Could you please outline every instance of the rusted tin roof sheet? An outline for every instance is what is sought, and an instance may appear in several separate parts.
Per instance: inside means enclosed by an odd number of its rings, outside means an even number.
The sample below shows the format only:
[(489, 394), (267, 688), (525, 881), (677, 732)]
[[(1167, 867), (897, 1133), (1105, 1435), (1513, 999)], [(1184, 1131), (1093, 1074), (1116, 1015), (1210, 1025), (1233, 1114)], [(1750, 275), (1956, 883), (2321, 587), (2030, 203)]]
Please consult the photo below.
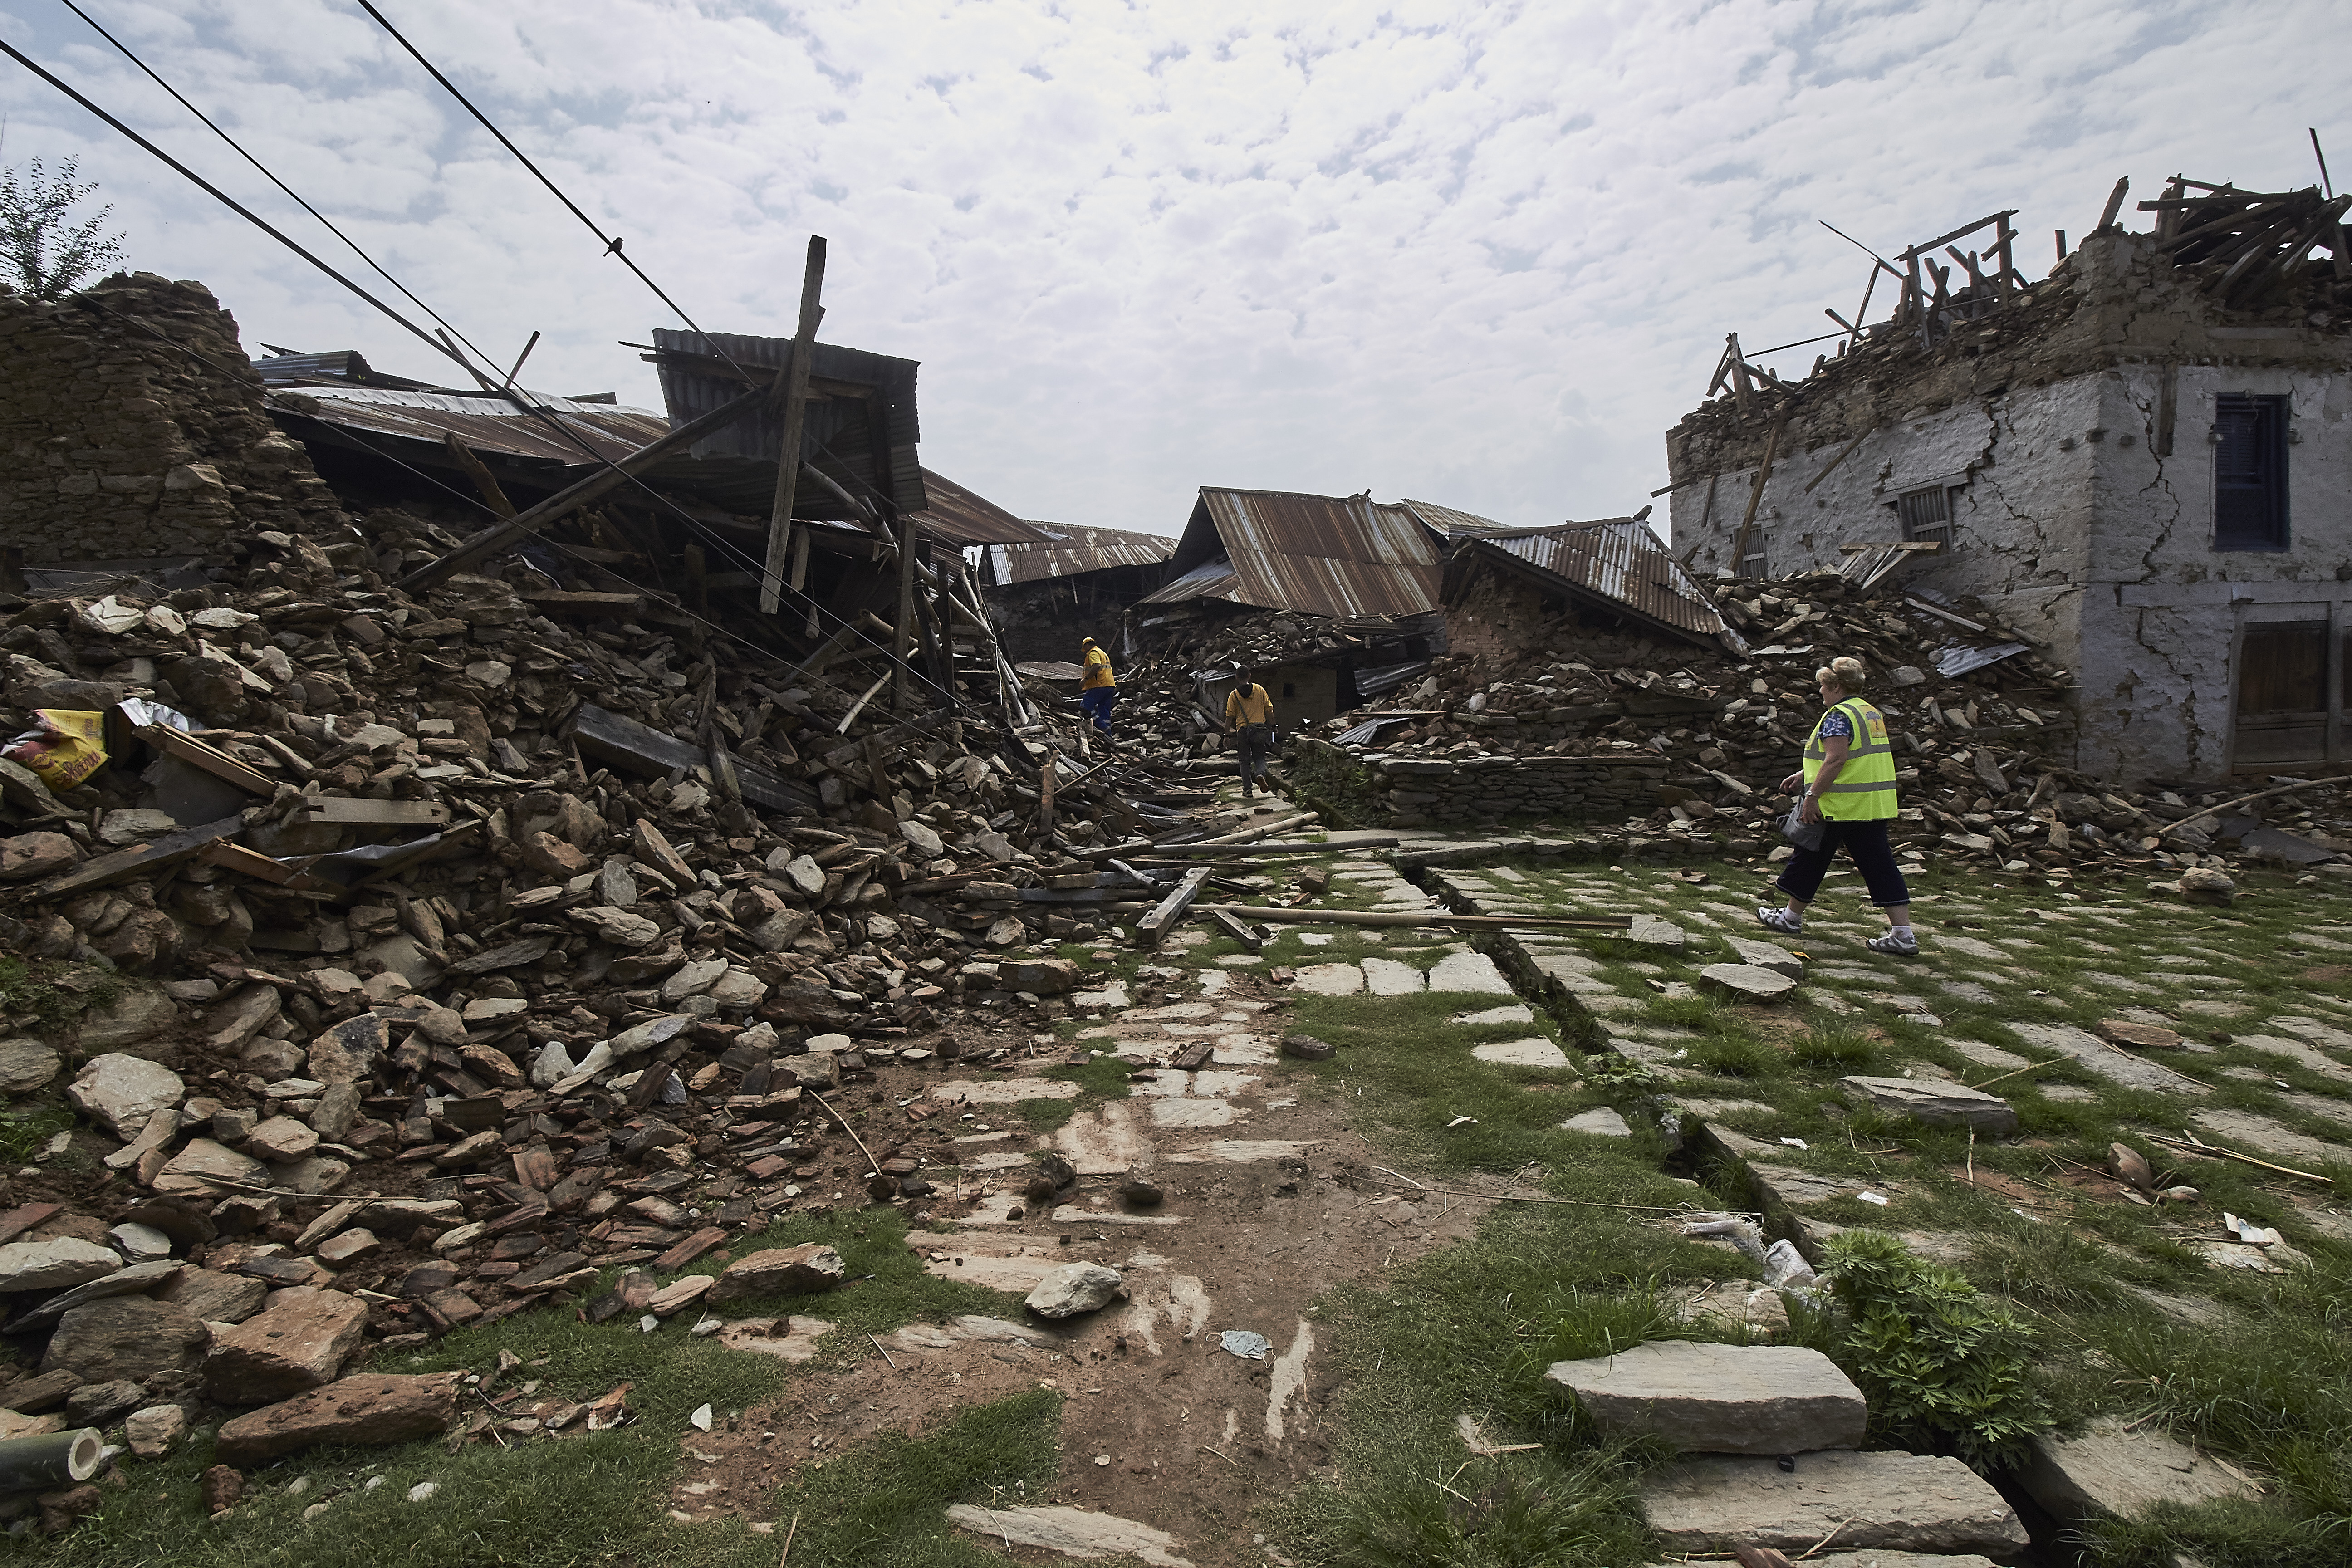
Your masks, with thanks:
[[(1407, 506), (1373, 503), (1367, 495), (1348, 498), (1204, 488), (1171, 563), (1178, 578), (1141, 603), (1171, 603), (1208, 596), (1263, 608), (1292, 610), (1339, 619), (1424, 613), (1438, 606), (1444, 563), (1438, 537)], [(1223, 562), (1222, 577), (1200, 568)]]
[(921, 470), (929, 506), (911, 515), (921, 528), (958, 545), (1041, 545), (1047, 542), (1047, 535), (1034, 526), (953, 481), (926, 468)]
[(1108, 528), (1043, 523), (1034, 524), (1045, 542), (1038, 545), (1012, 545), (991, 549), (990, 561), (994, 582), (1001, 585), (1019, 584), (1116, 567), (1154, 566), (1171, 557), (1179, 541), (1170, 536)]
[[(616, 459), (665, 435), (671, 426), (659, 413), (614, 405), (579, 403), (539, 394), (529, 394), (546, 413), (546, 417), (527, 414), (503, 398), (391, 389), (374, 386), (315, 384), (272, 390), (271, 407), (366, 437), (394, 437), (440, 447), (446, 433), (474, 451), (559, 467), (584, 466), (594, 462), (583, 446), (604, 459)], [(357, 443), (382, 450), (381, 443), (362, 440)]]
[(1621, 519), (1539, 530), (1513, 531), (1491, 536), (1465, 536), (1456, 551), (1509, 562), (1568, 593), (1702, 644), (1719, 638), (1726, 626), (1708, 597), (1644, 523)]
[(1402, 503), (1415, 512), (1424, 523), (1439, 533), (1450, 537), (1469, 535), (1485, 536), (1516, 531), (1509, 526), (1482, 516), (1429, 502), (1408, 499)]
[[(811, 356), (811, 400), (805, 408), (802, 457), (863, 500), (878, 494), (904, 511), (921, 512), (930, 509), (918, 457), (917, 363), (820, 342)], [(790, 359), (791, 340), (661, 329), (652, 334), (665, 403), (672, 420), (686, 422), (740, 396), (750, 378), (766, 381)], [(782, 437), (782, 412), (769, 408), (696, 444), (690, 458), (729, 458), (774, 465)]]

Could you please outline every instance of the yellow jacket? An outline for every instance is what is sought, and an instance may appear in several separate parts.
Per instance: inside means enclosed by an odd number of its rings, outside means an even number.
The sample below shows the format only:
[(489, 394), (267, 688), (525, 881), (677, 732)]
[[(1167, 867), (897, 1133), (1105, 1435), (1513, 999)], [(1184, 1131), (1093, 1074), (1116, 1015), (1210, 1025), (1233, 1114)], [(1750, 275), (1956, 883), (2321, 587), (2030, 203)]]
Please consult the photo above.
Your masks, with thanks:
[(1081, 689), (1090, 689), (1116, 686), (1116, 681), (1112, 667), (1108, 656), (1099, 647), (1091, 647), (1085, 649), (1083, 659), (1084, 672)]
[(1270, 723), (1273, 712), (1271, 699), (1263, 685), (1252, 684), (1245, 689), (1237, 685), (1229, 694), (1225, 708), (1225, 721), (1230, 728)]

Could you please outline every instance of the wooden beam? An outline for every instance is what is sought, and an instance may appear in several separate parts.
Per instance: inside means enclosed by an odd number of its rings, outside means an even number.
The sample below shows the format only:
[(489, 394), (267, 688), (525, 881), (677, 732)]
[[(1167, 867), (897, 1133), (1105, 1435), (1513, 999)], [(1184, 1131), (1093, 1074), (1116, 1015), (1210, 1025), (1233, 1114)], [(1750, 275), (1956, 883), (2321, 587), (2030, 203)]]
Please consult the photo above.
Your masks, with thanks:
[(1765, 451), (1740, 524), (1733, 542), (1730, 565), (1734, 576), (1742, 575), (1747, 542), (1776, 458), (1778, 444), (1793, 405), (1790, 402), (1784, 402), (1769, 433)]
[(452, 574), (628, 485), (635, 476), (660, 460), (754, 413), (770, 394), (761, 387), (747, 393), (636, 450), (532, 507), (484, 530), (400, 580), (397, 586), (410, 595), (420, 594)]
[[(1383, 911), (1216, 904), (1202, 907), (1204, 913), (1221, 911), (1249, 921), (1391, 927), (1418, 927), (1437, 926), (1491, 930), (1512, 929), (1619, 931), (1630, 930), (1631, 917), (1547, 917), (1472, 916), (1427, 911)], [(1206, 876), (1206, 867), (1187, 875)]]
[(916, 547), (917, 526), (911, 513), (901, 515), (898, 545), (897, 616), (893, 644), (896, 667), (895, 707), (902, 716), (912, 710), (916, 700), (913, 688), (911, 660), (914, 644)]
[(274, 796), (278, 781), (190, 734), (171, 726), (159, 724), (141, 728), (138, 738), (154, 748), (251, 794), (266, 798)]
[(241, 815), (169, 835), (87, 861), (74, 869), (45, 881), (31, 890), (37, 898), (52, 899), (101, 888), (139, 876), (149, 875), (196, 856), (211, 844), (240, 835), (246, 826)]
[(295, 813), (299, 819), (309, 823), (360, 826), (441, 826), (449, 822), (450, 808), (436, 802), (373, 799), (333, 796), (308, 796)]
[(500, 519), (510, 519), (517, 515), (517, 510), (504, 492), (494, 475), (479, 458), (463, 444), (454, 432), (444, 431), (444, 444), (451, 458), (474, 483), (489, 510)]
[(816, 332), (822, 315), (821, 296), (826, 255), (826, 240), (813, 235), (809, 240), (795, 335), (782, 385), (782, 427), (778, 465), (759, 605), (761, 614), (773, 615), (779, 610), (792, 532), (792, 513), (801, 461), (806, 402)]
[[(583, 703), (572, 717), (572, 736), (589, 757), (643, 776), (663, 776), (674, 770), (688, 770), (708, 765), (708, 755), (700, 748), (591, 703)], [(744, 799), (772, 810), (787, 811), (819, 805), (816, 792), (795, 780), (790, 780), (730, 752), (728, 759)]]
[(1213, 873), (1213, 868), (1199, 867), (1187, 871), (1176, 888), (1136, 924), (1134, 942), (1139, 948), (1156, 948), (1165, 934), (1181, 921), (1186, 912), (1199, 896)]

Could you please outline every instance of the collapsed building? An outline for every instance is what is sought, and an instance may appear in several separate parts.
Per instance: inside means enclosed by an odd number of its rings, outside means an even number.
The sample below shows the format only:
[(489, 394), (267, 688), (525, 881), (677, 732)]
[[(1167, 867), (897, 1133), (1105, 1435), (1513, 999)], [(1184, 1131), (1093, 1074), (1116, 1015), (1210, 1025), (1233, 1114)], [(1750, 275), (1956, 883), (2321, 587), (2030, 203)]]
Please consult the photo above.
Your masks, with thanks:
[(1044, 536), (1043, 542), (990, 542), (980, 551), (980, 575), (1000, 645), (1016, 660), (1069, 662), (1082, 637), (1092, 636), (1123, 658), (1135, 650), (1117, 635), (1126, 625), (1126, 612), (1166, 580), (1166, 565), (1178, 542), (1170, 536), (1103, 527), (1034, 522), (1027, 525)]
[(2211, 781), (2241, 768), (2344, 761), (2347, 600), (2352, 595), (2352, 296), (2341, 219), (2352, 197), (2323, 198), (2317, 190), (2263, 194), (2177, 178), (2140, 208), (2157, 215), (2147, 233), (2120, 225), (2121, 184), (2101, 223), (2040, 282), (2026, 282), (2013, 262), (2012, 213), (1999, 214), (1872, 265), (1898, 294), (1893, 318), (1853, 332), (1805, 378), (1785, 382), (1750, 365), (1733, 338), (1707, 401), (1668, 433), (1673, 539), (1699, 567), (1755, 580), (1849, 568), (1867, 555), (1968, 632), (1997, 618), (2054, 667), (2072, 736), (2060, 760), (2114, 781)]

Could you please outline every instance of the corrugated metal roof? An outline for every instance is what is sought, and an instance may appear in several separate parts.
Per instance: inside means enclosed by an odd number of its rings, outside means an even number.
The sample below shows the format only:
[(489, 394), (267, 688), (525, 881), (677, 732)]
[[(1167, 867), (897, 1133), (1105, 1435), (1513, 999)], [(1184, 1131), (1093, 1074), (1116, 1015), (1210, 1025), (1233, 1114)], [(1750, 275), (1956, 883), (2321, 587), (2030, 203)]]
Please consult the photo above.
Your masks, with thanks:
[(958, 545), (1045, 544), (1048, 536), (1034, 526), (953, 481), (926, 468), (921, 470), (929, 505), (913, 515), (920, 527)]
[(1719, 638), (1726, 626), (1709, 599), (1644, 523), (1622, 519), (1541, 530), (1517, 531), (1493, 536), (1465, 536), (1456, 548), (1475, 557), (1503, 558), (1570, 593), (1697, 642)]
[[(1438, 540), (1408, 506), (1373, 503), (1368, 494), (1348, 498), (1204, 488), (1171, 563), (1179, 577), (1141, 603), (1171, 603), (1212, 596), (1257, 607), (1292, 610), (1336, 618), (1423, 613), (1437, 608), (1444, 565)], [(1197, 569), (1221, 560), (1229, 586)]]
[(323, 380), (368, 386), (428, 391), (432, 384), (375, 371), (358, 351), (333, 351), (317, 353), (277, 354), (253, 361), (254, 367), (267, 386), (298, 385)]
[(1482, 516), (1433, 503), (1408, 499), (1402, 503), (1415, 512), (1423, 522), (1440, 533), (1450, 537), (1467, 535), (1491, 535), (1513, 531), (1512, 527)]
[(995, 584), (1008, 585), (1070, 576), (1108, 568), (1150, 566), (1169, 560), (1179, 542), (1169, 536), (1117, 529), (1047, 523), (1032, 524), (1045, 539), (1044, 544), (1003, 546), (991, 549), (990, 561)]
[[(502, 398), (351, 385), (310, 384), (272, 389), (271, 406), (346, 430), (419, 441), (439, 448), (444, 434), (453, 434), (471, 450), (562, 467), (589, 464), (592, 460), (580, 446), (549, 426), (548, 419), (528, 415)], [(612, 405), (585, 404), (534, 393), (529, 395), (556, 421), (604, 459), (616, 459), (665, 435), (671, 426), (659, 413)]]
[[(904, 512), (930, 509), (918, 457), (917, 362), (818, 342), (811, 359), (812, 398), (804, 412), (803, 457), (862, 500), (878, 493)], [(673, 421), (687, 422), (739, 396), (747, 384), (733, 367), (757, 374), (780, 369), (790, 360), (791, 340), (662, 329), (655, 331), (656, 362), (667, 410)], [(781, 413), (765, 409), (696, 444), (689, 461), (737, 458), (767, 465), (772, 478), (782, 438)], [(727, 494), (743, 510), (766, 510), (749, 493), (734, 494), (743, 486), (730, 484)]]

